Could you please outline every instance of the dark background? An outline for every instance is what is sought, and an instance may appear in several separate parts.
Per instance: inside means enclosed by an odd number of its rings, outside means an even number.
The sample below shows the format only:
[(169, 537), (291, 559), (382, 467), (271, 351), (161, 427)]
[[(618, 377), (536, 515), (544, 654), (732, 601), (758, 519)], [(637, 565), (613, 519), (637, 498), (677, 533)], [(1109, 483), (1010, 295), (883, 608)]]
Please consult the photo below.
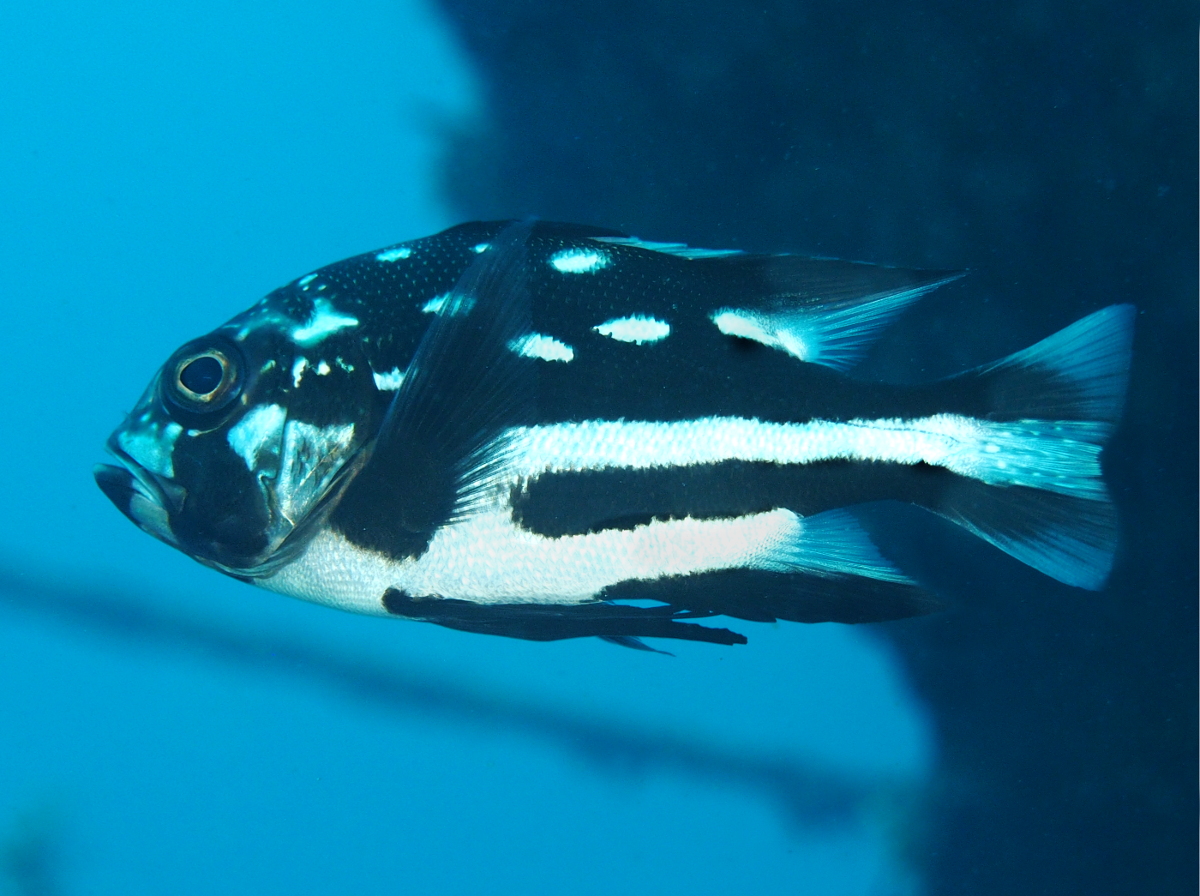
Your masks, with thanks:
[(1094, 595), (1060, 586), (922, 520), (910, 518), (890, 543), (954, 600), (947, 613), (883, 628), (934, 712), (942, 758), (923, 829), (913, 833), (911, 850), (933, 893), (1195, 893), (1197, 872), (1196, 671), (1197, 11), (1193, 4), (871, 2), (610, 2), (599, 4), (441, 0), (483, 77), (491, 119), (486, 134), (454, 135), (444, 187), (463, 218), (534, 216), (617, 227), (647, 239), (846, 257), (896, 265), (970, 269), (971, 276), (923, 301), (867, 361), (864, 374), (902, 380), (941, 375), (1021, 348), (1101, 306), (1132, 301), (1140, 309), (1128, 411), (1105, 462), (1123, 520), (1124, 546), (1108, 589)]

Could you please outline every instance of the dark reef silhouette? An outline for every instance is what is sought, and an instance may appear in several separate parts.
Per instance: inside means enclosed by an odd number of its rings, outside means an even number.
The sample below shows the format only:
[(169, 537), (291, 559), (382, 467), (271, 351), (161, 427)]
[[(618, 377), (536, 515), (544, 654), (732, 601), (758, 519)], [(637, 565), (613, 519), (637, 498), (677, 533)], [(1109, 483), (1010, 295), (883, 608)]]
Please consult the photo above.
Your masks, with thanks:
[(951, 612), (885, 627), (935, 717), (943, 760), (928, 835), (918, 853), (931, 893), (1194, 893), (1197, 873), (1196, 497), (1197, 11), (1194, 4), (1048, 3), (971, 7), (935, 0), (910, 4), (710, 0), (681, 10), (664, 2), (555, 5), (542, 0), (440, 0), (486, 82), (491, 129), (482, 137), (461, 135), (445, 167), (445, 187), (464, 219), (530, 214), (620, 228), (644, 238), (718, 248), (793, 251), (911, 266), (970, 268), (972, 276), (915, 307), (896, 327), (896, 349), (868, 357), (863, 374), (903, 379), (946, 374), (1042, 337), (1088, 310), (1131, 300), (1141, 309), (1127, 417), (1104, 458), (1124, 524), (1125, 546), (1107, 591), (1087, 596), (1036, 578), (918, 524), (900, 546), (957, 600)]

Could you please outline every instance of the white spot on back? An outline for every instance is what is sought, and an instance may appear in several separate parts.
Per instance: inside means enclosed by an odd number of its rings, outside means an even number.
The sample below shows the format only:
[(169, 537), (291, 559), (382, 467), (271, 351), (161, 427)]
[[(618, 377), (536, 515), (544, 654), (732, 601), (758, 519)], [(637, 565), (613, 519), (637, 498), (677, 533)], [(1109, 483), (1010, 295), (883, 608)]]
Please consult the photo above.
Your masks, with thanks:
[(545, 361), (570, 362), (574, 357), (574, 351), (572, 347), (550, 336), (535, 333), (510, 341), (509, 349), (524, 357), (539, 359)]
[(432, 314), (441, 314), (449, 301), (449, 294), (443, 294), (429, 299), (422, 307), (422, 312)]
[(613, 319), (594, 327), (595, 332), (621, 342), (641, 344), (657, 342), (667, 337), (670, 332), (669, 324), (652, 317), (634, 315), (629, 317)]
[(242, 458), (251, 472), (256, 470), (260, 454), (269, 448), (277, 451), (281, 430), (286, 419), (286, 410), (279, 405), (271, 404), (255, 408), (247, 413), (227, 434), (227, 440), (232, 450)]
[(380, 252), (375, 256), (375, 260), (379, 262), (388, 263), (409, 258), (412, 254), (412, 249), (407, 247), (396, 247), (391, 249), (385, 250)]
[(377, 389), (381, 391), (397, 391), (402, 385), (405, 378), (405, 373), (395, 366), (391, 371), (384, 373), (373, 372), (374, 381)]
[(610, 261), (608, 255), (599, 250), (575, 248), (567, 248), (559, 251), (550, 256), (549, 263), (556, 270), (562, 273), (578, 274), (595, 272), (607, 266)]
[(435, 297), (427, 301), (422, 308), (422, 312), (440, 315), (446, 313), (456, 316), (468, 314), (475, 304), (475, 298), (468, 296), (457, 296), (452, 293), (446, 293)]
[(807, 301), (770, 309), (720, 308), (710, 314), (710, 318), (723, 334), (749, 339), (783, 351), (805, 362), (821, 364), (837, 370), (847, 370), (860, 359), (882, 331), (896, 316), (925, 293), (945, 280), (908, 289), (895, 290), (844, 301)]
[(305, 276), (298, 281), (298, 285), (304, 288), (306, 288), (312, 281), (316, 279), (317, 274), (313, 273)]
[(474, 245), (471, 250), (477, 254), (481, 254), (486, 251), (490, 248), (490, 244), (485, 242)]
[(345, 328), (357, 326), (359, 322), (357, 318), (337, 312), (328, 300), (322, 297), (315, 300), (312, 314), (308, 322), (293, 329), (291, 335), (293, 341), (302, 346), (308, 347), (317, 344), (330, 335)]
[(709, 316), (722, 334), (755, 341), (767, 346), (779, 349), (803, 361), (813, 361), (814, 353), (801, 332), (795, 329), (777, 326), (771, 316), (743, 310), (724, 309)]
[(671, 243), (646, 241), (631, 237), (611, 237), (605, 236), (591, 238), (596, 241), (614, 245), (625, 246), (658, 252), (688, 259), (725, 257), (742, 254), (740, 250), (719, 250), (700, 248), (693, 248), (681, 243)]

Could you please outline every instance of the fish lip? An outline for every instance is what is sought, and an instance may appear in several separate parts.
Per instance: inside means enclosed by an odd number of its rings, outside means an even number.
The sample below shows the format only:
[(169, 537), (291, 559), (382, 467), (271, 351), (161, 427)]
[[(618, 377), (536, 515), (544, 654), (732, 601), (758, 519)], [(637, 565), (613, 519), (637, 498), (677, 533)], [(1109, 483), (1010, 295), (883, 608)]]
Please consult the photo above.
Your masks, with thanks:
[[(107, 450), (121, 465), (95, 464), (93, 474), (98, 486), (125, 516), (145, 531), (168, 544), (178, 547), (178, 542), (170, 528), (170, 517), (179, 511), (186, 496), (186, 491), (142, 466), (120, 447), (115, 432), (106, 443)], [(139, 513), (138, 498), (143, 502)]]
[[(185, 490), (144, 467), (122, 448), (117, 437), (117, 433), (113, 433), (106, 442), (106, 450), (117, 460), (132, 479), (131, 487), (144, 498), (153, 502), (161, 509), (169, 514), (177, 513), (181, 508), (186, 494)], [(108, 465), (100, 464), (97, 468), (119, 469)]]

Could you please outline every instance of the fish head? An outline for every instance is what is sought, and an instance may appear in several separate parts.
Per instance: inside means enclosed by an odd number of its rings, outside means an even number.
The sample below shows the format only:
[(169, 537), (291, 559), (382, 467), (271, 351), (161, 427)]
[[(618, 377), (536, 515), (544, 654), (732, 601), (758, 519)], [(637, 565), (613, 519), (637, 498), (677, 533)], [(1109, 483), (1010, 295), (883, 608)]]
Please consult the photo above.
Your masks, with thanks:
[(327, 326), (319, 339), (307, 338), (314, 315), (330, 311), (283, 289), (211, 333), (182, 345), (162, 366), (123, 423), (108, 437), (107, 448), (120, 464), (99, 464), (93, 472), (99, 486), (121, 511), (143, 530), (205, 564), (237, 577), (266, 577), (296, 556), (318, 530), (357, 471), (365, 464), (390, 397), (378, 390), (351, 317), (355, 328)]

